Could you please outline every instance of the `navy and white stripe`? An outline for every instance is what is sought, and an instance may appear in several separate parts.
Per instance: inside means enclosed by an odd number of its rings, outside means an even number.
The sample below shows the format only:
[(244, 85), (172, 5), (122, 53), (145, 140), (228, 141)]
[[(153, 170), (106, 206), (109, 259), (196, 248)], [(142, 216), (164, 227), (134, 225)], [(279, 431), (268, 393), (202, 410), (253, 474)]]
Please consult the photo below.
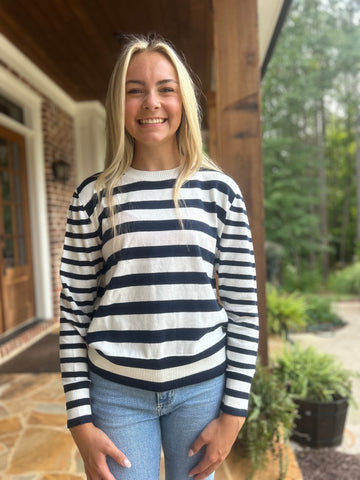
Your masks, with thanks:
[[(69, 427), (91, 421), (91, 413), (88, 369), (106, 378), (127, 385), (159, 392), (207, 380), (226, 372), (226, 385), (222, 407), (224, 412), (240, 416), (246, 416), (250, 388), (255, 369), (258, 339), (258, 321), (255, 270), (252, 242), (244, 203), (237, 185), (222, 172), (201, 169), (181, 189), (180, 209), (183, 226), (179, 223), (172, 198), (174, 183), (179, 170), (144, 172), (130, 168), (123, 177), (121, 187), (113, 191), (116, 216), (116, 235), (103, 197), (99, 206), (94, 188), (96, 177), (89, 178), (75, 191), (69, 211), (61, 269), (62, 280), (60, 350), (63, 383), (66, 395)], [(219, 302), (216, 288), (215, 271), (218, 277)]]

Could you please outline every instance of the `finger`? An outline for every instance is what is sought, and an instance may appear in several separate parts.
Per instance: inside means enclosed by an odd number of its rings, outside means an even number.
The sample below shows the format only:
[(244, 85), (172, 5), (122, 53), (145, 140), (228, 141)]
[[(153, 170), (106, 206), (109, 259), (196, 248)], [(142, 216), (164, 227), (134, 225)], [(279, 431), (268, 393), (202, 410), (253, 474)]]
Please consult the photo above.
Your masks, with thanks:
[(205, 440), (202, 434), (200, 434), (198, 438), (195, 440), (191, 446), (188, 454), (190, 457), (194, 455), (199, 452), (202, 447), (207, 444), (206, 443)]
[(194, 480), (204, 480), (208, 478), (215, 470), (215, 468), (209, 468), (209, 469), (202, 473), (194, 477), (193, 476)]
[(215, 469), (214, 464), (215, 466), (215, 462), (210, 460), (205, 456), (189, 473), (190, 478), (191, 476), (200, 475), (209, 470), (211, 474)]
[(114, 460), (125, 468), (129, 468), (131, 467), (131, 463), (124, 453), (120, 450), (111, 442), (107, 451), (107, 455), (111, 456)]

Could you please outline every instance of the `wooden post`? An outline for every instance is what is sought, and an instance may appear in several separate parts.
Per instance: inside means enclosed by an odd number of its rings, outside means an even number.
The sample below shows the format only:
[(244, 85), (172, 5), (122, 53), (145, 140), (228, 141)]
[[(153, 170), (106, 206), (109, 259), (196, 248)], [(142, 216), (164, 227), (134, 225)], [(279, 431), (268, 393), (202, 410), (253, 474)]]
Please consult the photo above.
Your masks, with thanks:
[(262, 362), (266, 364), (268, 360), (265, 287), (266, 283), (266, 270), (264, 244), (263, 172), (262, 163), (262, 136), (260, 114), (260, 74), (257, 18), (257, 2), (253, 0), (213, 0), (215, 64), (216, 94), (216, 150), (219, 156), (216, 160), (221, 166), (239, 185), (245, 198), (253, 237), (257, 274), (259, 311), (260, 319), (260, 339), (259, 352)]

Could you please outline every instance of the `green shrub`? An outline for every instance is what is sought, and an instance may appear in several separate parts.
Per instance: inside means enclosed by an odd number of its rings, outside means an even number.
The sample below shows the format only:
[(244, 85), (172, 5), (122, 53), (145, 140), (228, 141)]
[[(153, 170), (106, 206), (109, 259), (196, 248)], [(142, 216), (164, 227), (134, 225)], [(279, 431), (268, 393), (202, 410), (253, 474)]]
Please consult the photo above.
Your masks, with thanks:
[(267, 287), (267, 312), (268, 332), (272, 334), (285, 334), (285, 336), (289, 330), (299, 331), (305, 328), (307, 319), (306, 308), (306, 302), (305, 298), (295, 292), (290, 294), (281, 292), (273, 286), (269, 284)]
[(306, 306), (307, 316), (307, 329), (309, 330), (324, 327), (339, 327), (344, 325), (343, 320), (336, 314), (331, 310), (331, 302), (328, 298), (319, 296), (314, 296), (310, 295), (306, 297), (307, 308)]
[(269, 369), (258, 364), (255, 376), (254, 377), (249, 402), (249, 411), (247, 419), (239, 434), (239, 440), (247, 455), (251, 459), (253, 468), (250, 479), (256, 470), (263, 469), (266, 464), (267, 458), (267, 452), (270, 451), (274, 457), (279, 457), (280, 479), (285, 478), (287, 467), (287, 457), (284, 458), (279, 443), (287, 443), (293, 426), (296, 412), (296, 408), (283, 383), (280, 383), (277, 377), (270, 372)]
[(337, 272), (330, 274), (327, 285), (330, 290), (336, 293), (343, 294), (360, 295), (360, 262), (357, 262)]
[(337, 398), (347, 398), (351, 399), (351, 378), (354, 374), (342, 367), (335, 357), (329, 354), (319, 352), (313, 347), (309, 347), (305, 348), (297, 344), (285, 348), (281, 355), (277, 356), (273, 370), (274, 374), (282, 384), (286, 386), (290, 394), (295, 398), (312, 401), (327, 402)]

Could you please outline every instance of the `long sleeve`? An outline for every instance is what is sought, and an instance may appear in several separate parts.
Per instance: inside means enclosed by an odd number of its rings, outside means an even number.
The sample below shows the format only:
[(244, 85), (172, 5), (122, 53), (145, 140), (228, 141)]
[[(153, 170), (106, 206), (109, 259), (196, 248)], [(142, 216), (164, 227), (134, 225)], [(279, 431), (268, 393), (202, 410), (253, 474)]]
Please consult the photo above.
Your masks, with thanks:
[(247, 416), (248, 402), (252, 379), (255, 371), (259, 332), (258, 321), (256, 279), (254, 256), (250, 230), (244, 202), (239, 191), (237, 191), (226, 216), (218, 247), (216, 268), (218, 276), (219, 297), (228, 317), (227, 339), (226, 352), (227, 356), (226, 379), (226, 384), (222, 407), (223, 412), (238, 416)]
[(91, 414), (86, 336), (91, 320), (98, 287), (98, 277), (102, 267), (101, 245), (99, 240), (98, 229), (91, 220), (89, 214), (94, 208), (90, 205), (82, 206), (77, 192), (75, 192), (69, 209), (60, 274), (62, 283), (62, 289), (60, 303), (61, 310), (60, 329), (60, 359), (63, 384), (65, 393), (68, 416), (68, 428), (91, 421)]

